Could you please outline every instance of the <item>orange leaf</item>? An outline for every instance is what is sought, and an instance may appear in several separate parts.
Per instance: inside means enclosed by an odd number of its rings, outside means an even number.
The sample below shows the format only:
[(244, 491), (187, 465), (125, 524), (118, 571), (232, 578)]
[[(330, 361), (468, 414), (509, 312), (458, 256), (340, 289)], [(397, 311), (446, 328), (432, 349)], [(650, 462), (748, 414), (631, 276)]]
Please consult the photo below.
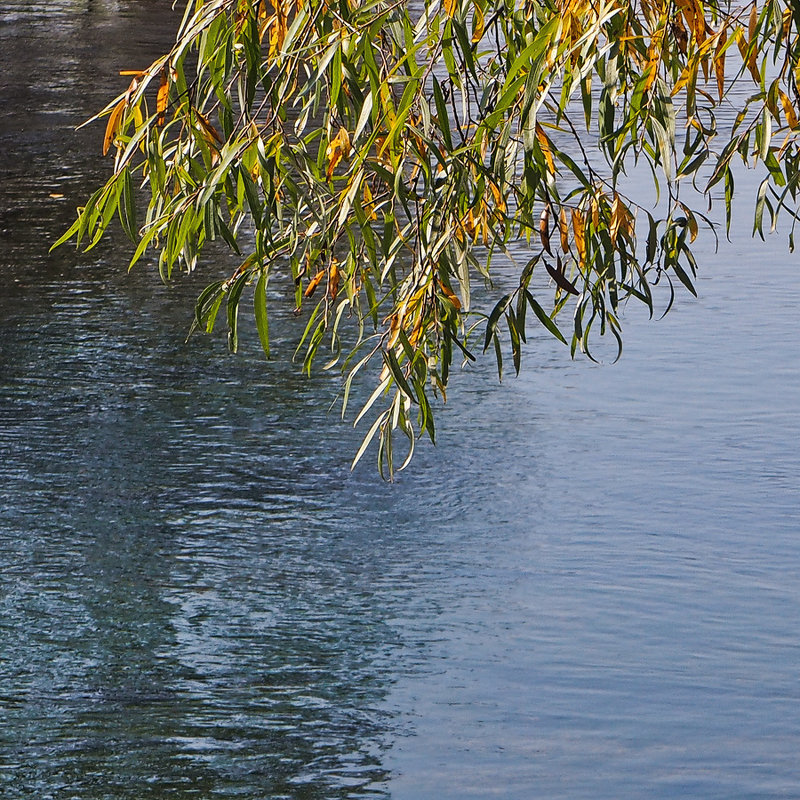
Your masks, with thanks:
[(720, 101), (722, 100), (724, 94), (725, 82), (725, 56), (723, 49), (727, 40), (727, 34), (724, 29), (720, 31), (718, 44), (716, 48), (714, 62), (718, 90)]
[(345, 128), (341, 128), (334, 139), (330, 141), (326, 150), (326, 156), (329, 162), (327, 173), (327, 179), (331, 178), (336, 167), (343, 158), (349, 158), (351, 147), (349, 135)]
[(665, 19), (663, 17), (657, 29), (653, 34), (648, 49), (648, 60), (645, 68), (642, 74), (647, 74), (645, 85), (645, 90), (649, 90), (652, 86), (657, 76), (658, 66), (661, 60), (661, 53), (664, 34)]
[(169, 89), (168, 78), (166, 69), (161, 69), (161, 81), (158, 92), (156, 105), (157, 117), (156, 124), (161, 127), (165, 121), (165, 114), (168, 103)]
[(390, 349), (395, 345), (398, 339), (401, 325), (401, 317), (397, 314), (392, 314), (390, 321), (389, 338), (387, 344), (387, 348)]
[(328, 294), (331, 300), (335, 300), (338, 293), (340, 277), (340, 271), (336, 259), (332, 259), (329, 271), (328, 290)]
[(578, 252), (581, 264), (582, 266), (585, 262), (586, 258), (585, 227), (585, 221), (582, 213), (577, 209), (573, 209), (572, 214), (572, 225), (575, 238), (575, 242)]
[(310, 281), (304, 292), (304, 297), (308, 298), (312, 296), (314, 292), (324, 276), (325, 272), (321, 270), (314, 275)]
[(620, 200), (619, 196), (615, 194), (611, 208), (610, 231), (610, 236), (613, 244), (615, 244), (619, 234), (621, 233), (625, 236), (630, 237), (633, 232), (633, 218), (627, 206)]
[(440, 281), (439, 283), (442, 293), (449, 301), (453, 305), (456, 310), (460, 310), (463, 307), (458, 297), (445, 285)]
[(559, 220), (560, 239), (562, 251), (565, 253), (569, 253), (568, 224), (566, 207), (562, 206), (560, 213)]
[(121, 121), (125, 110), (127, 106), (127, 101), (123, 99), (113, 109), (109, 117), (104, 137), (102, 153), (105, 157), (119, 130)]

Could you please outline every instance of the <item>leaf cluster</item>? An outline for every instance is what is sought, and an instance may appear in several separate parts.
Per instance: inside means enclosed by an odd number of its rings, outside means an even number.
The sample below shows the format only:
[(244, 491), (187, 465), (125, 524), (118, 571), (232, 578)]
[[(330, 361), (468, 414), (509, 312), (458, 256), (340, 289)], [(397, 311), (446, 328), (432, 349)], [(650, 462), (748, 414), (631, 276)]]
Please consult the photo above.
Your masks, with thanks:
[[(738, 6), (689, 0), (425, 0), (190, 0), (172, 49), (145, 70), (122, 72), (131, 83), (98, 117), (107, 118), (103, 149), (114, 156), (114, 174), (90, 198), (65, 236), (90, 250), (116, 216), (133, 243), (132, 266), (152, 250), (165, 281), (177, 270), (194, 270), (207, 243), (220, 240), (238, 257), (237, 268), (208, 285), (197, 300), (193, 327), (211, 331), (224, 306), (231, 350), (238, 348), (238, 313), (248, 290), (263, 350), (270, 357), (267, 282), (278, 279), (291, 287), (295, 311), (304, 324), (296, 353), (307, 372), (323, 353), (324, 367), (343, 369), (342, 414), (348, 406), (354, 381), (364, 378), (375, 387), (356, 415), (372, 419), (355, 462), (377, 437), (380, 471), (390, 476), (396, 467), (395, 433), (407, 437), (406, 465), (420, 434), (435, 440), (435, 398), (445, 398), (452, 365), (493, 351), (500, 375), (508, 349), (517, 372), (532, 319), (571, 350), (591, 355), (594, 337), (609, 335), (621, 350), (621, 310), (633, 298), (655, 313), (654, 286), (667, 284), (670, 307), (677, 284), (693, 293), (697, 267), (691, 248), (701, 226), (714, 227), (684, 196), (712, 201), (721, 183), (729, 226), (736, 158), (766, 170), (756, 201), (755, 232), (788, 213), (794, 231), (798, 177), (798, 61), (800, 14), (794, 5), (772, 0)], [(651, 170), (655, 198), (647, 207), (625, 192), (627, 174), (641, 162)], [(750, 86), (732, 126), (723, 131), (733, 85)], [(509, 263), (517, 267), (509, 290), (486, 306), (483, 287), (507, 278)], [(517, 266), (513, 252), (521, 239), (531, 248), (530, 259)], [(137, 198), (143, 192), (148, 203), (141, 217)]]

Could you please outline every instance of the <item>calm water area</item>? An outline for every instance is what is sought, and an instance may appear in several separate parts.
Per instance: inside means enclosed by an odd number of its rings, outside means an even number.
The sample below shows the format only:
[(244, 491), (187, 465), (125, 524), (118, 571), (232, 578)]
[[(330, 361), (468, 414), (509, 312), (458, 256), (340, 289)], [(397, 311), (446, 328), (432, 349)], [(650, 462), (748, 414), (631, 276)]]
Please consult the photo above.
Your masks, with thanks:
[(439, 445), (422, 445), (412, 466), (393, 486), (379, 481), (370, 460), (348, 470), (360, 436), (328, 410), (338, 385), (336, 376), (302, 377), (289, 360), (298, 332), (289, 315), (274, 320), (275, 361), (264, 362), (251, 325), (239, 356), (228, 355), (224, 333), (184, 341), (196, 293), (221, 269), (212, 257), (194, 276), (165, 288), (150, 263), (126, 273), (129, 246), (117, 234), (91, 254), (47, 250), (110, 165), (100, 157), (103, 125), (73, 130), (125, 86), (117, 71), (145, 65), (170, 43), (179, 17), (163, 0), (0, 0), (0, 797), (12, 800), (427, 798), (799, 798), (800, 792), (800, 377), (797, 323), (800, 306), (797, 256), (788, 254), (784, 235), (750, 240), (752, 201), (745, 175), (733, 242), (700, 247), (699, 300), (683, 293), (668, 318), (653, 322), (631, 309), (622, 361), (607, 367), (576, 359), (544, 334), (531, 336), (520, 377), (499, 383), (489, 359), (455, 379), (451, 399), (439, 415)]

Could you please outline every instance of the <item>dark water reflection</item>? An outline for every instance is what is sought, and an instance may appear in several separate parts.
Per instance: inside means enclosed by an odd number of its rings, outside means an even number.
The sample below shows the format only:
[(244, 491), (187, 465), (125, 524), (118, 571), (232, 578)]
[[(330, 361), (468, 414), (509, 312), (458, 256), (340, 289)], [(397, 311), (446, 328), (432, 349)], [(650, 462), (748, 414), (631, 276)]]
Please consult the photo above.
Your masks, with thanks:
[(700, 302), (685, 302), (663, 323), (646, 325), (631, 313), (627, 356), (613, 369), (569, 362), (552, 341), (534, 338), (525, 375), (498, 390), (488, 365), (463, 380), (441, 419), (442, 448), (422, 450), (412, 472), (392, 487), (376, 483), (369, 464), (352, 475), (346, 468), (358, 438), (327, 415), (335, 378), (302, 379), (286, 361), (293, 332), (285, 321), (275, 324), (276, 347), (284, 359), (265, 365), (251, 337), (243, 355), (228, 357), (223, 337), (182, 341), (201, 275), (166, 289), (146, 267), (126, 275), (125, 243), (113, 240), (90, 257), (46, 250), (106, 166), (97, 156), (101, 129), (71, 130), (117, 90), (116, 70), (143, 63), (170, 40), (176, 17), (165, 1), (5, 0), (0, 7), (0, 635), (0, 794), (8, 798), (338, 797), (795, 797), (800, 795), (800, 532), (796, 266), (778, 241), (755, 247), (744, 235), (708, 263)]

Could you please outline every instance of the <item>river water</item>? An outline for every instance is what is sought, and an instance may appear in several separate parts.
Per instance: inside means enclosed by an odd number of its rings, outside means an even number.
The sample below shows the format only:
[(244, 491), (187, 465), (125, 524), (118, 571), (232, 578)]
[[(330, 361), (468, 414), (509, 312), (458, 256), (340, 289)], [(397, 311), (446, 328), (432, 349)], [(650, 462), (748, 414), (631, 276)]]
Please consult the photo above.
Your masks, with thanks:
[(117, 236), (89, 255), (46, 250), (108, 167), (99, 157), (102, 127), (72, 130), (120, 88), (116, 71), (140, 66), (169, 43), (178, 18), (162, 0), (2, 0), (0, 14), (0, 796), (11, 799), (244, 798), (769, 798), (800, 797), (800, 378), (796, 324), (800, 302), (795, 260), (779, 237), (750, 241), (750, 200), (743, 202), (733, 242), (701, 253), (700, 300), (683, 296), (667, 319), (654, 323), (629, 313), (625, 355), (615, 367), (572, 361), (550, 338), (534, 336), (521, 377), (498, 385), (491, 363), (456, 378), (452, 400), (439, 416), (440, 446), (422, 446), (411, 469), (395, 485), (382, 484), (368, 463), (347, 469), (359, 437), (326, 410), (336, 390), (335, 377), (302, 378), (288, 360), (296, 330), (276, 322), (274, 363), (263, 362), (252, 329), (239, 356), (227, 354), (224, 335), (184, 340), (194, 296), (215, 269), (165, 288), (150, 265), (125, 273), (127, 245)]

